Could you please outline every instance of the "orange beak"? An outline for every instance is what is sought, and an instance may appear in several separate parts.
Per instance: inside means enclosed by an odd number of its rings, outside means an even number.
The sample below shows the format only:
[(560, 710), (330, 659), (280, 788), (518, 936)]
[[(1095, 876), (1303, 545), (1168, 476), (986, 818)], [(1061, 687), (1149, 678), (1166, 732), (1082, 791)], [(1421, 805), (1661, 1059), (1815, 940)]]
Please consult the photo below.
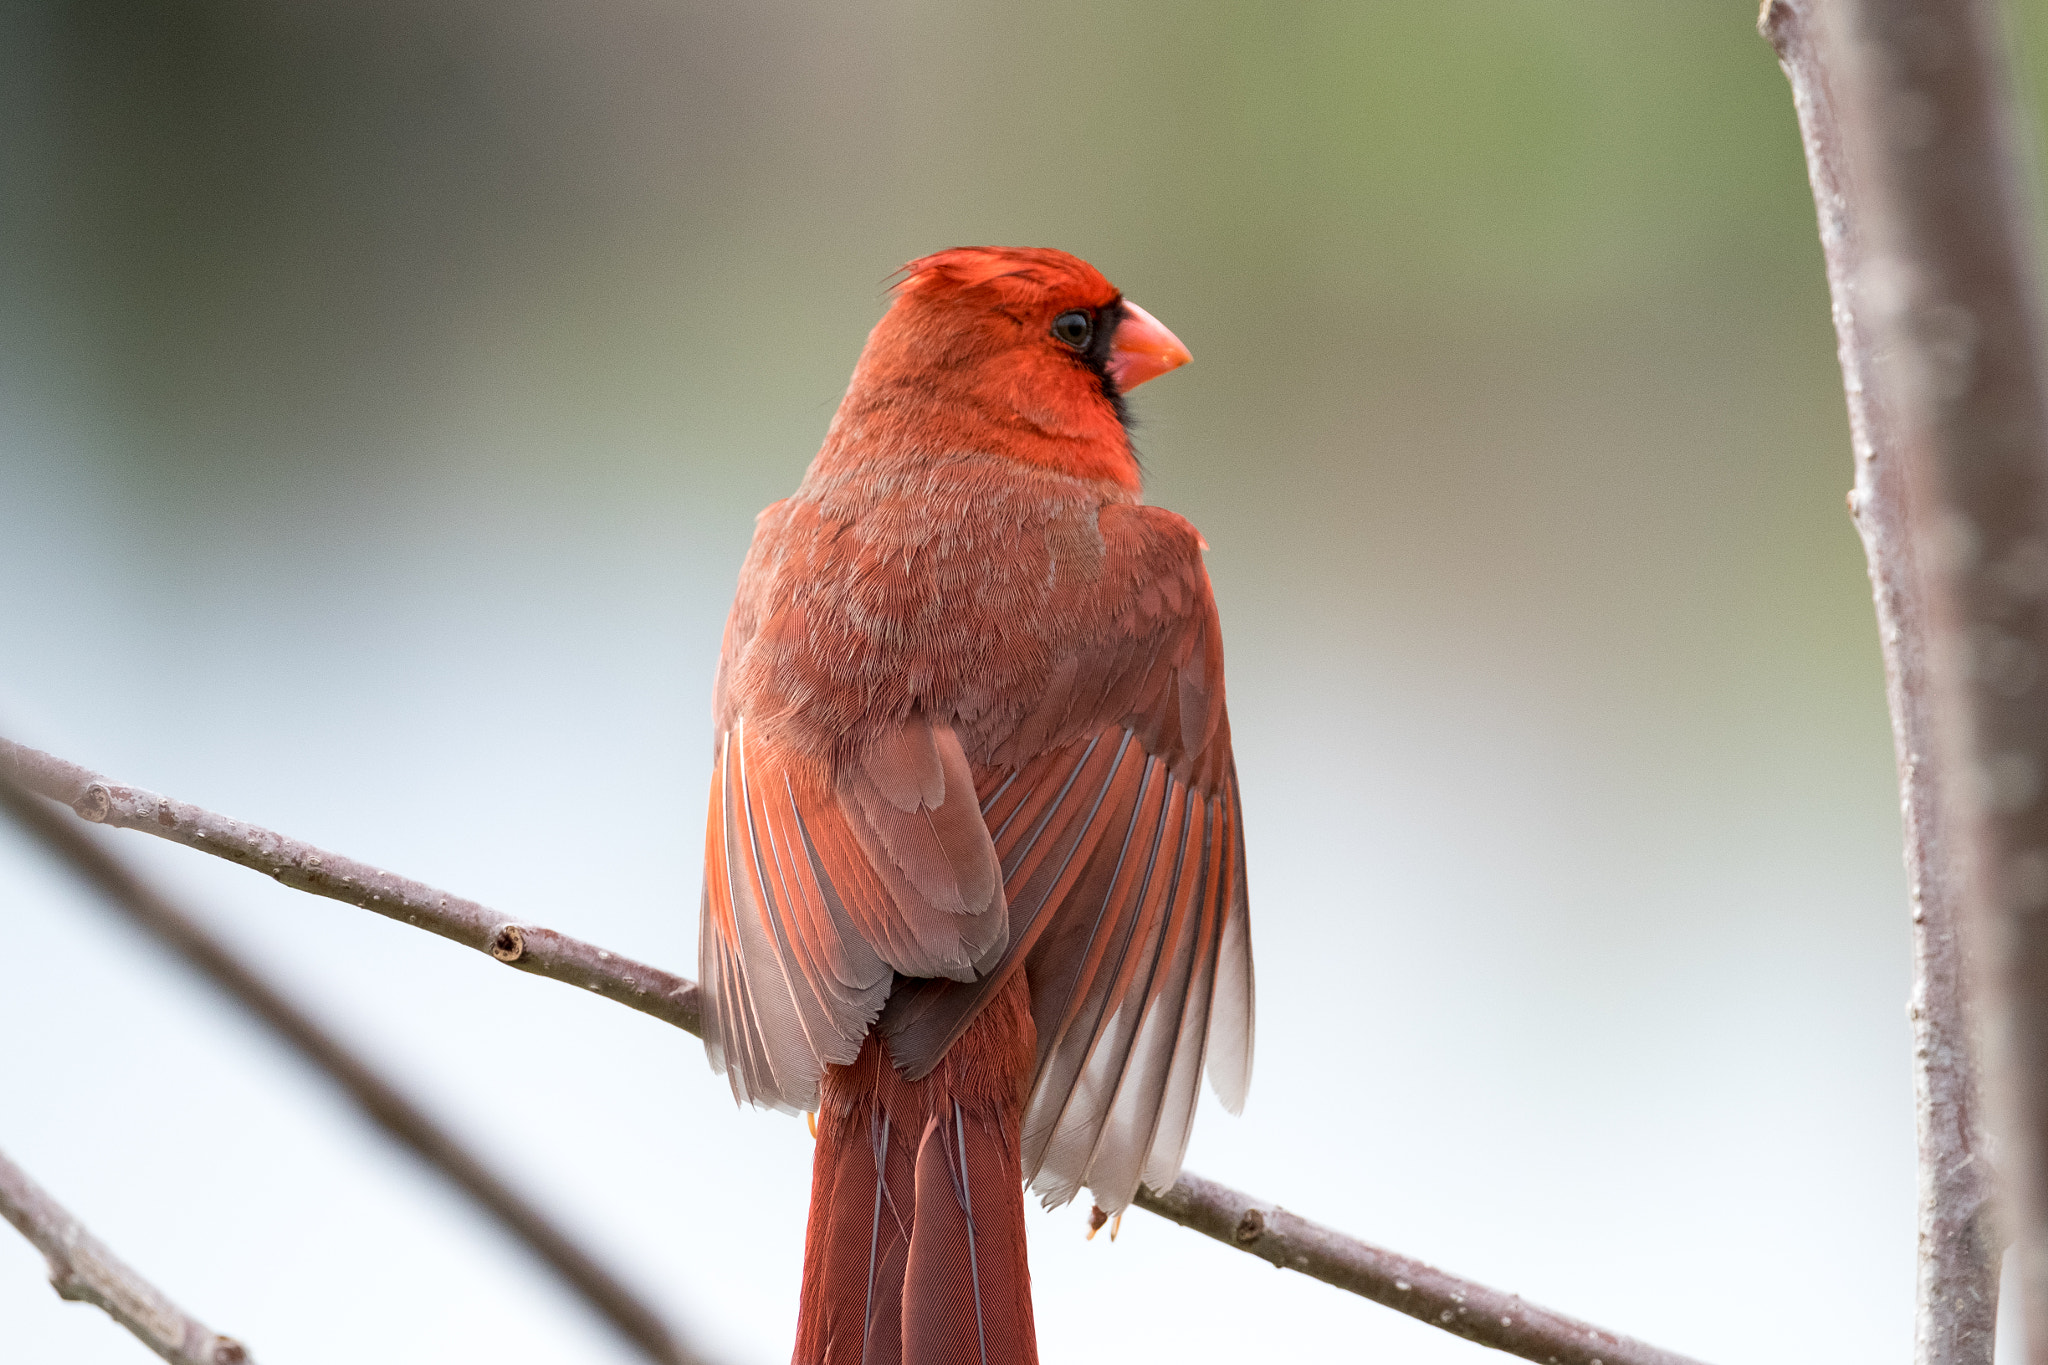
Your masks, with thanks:
[(1149, 380), (1175, 369), (1191, 360), (1191, 354), (1171, 331), (1135, 303), (1125, 299), (1123, 306), (1124, 315), (1112, 340), (1107, 371), (1120, 392), (1126, 392)]

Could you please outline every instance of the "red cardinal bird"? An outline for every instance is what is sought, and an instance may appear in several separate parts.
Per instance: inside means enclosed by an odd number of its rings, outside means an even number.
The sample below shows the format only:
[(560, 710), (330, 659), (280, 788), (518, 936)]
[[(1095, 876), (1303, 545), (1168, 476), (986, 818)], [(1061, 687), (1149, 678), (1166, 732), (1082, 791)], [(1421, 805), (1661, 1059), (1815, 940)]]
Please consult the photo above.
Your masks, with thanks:
[(796, 494), (761, 514), (726, 631), (718, 678), (701, 949), (708, 1054), (742, 1101), (819, 1115), (795, 1365), (1028, 1365), (1036, 1360), (1021, 1183), (1057, 1205), (1086, 1185), (1109, 1211), (1178, 1177), (1204, 1067), (1225, 1107), (1238, 1111), (1250, 1077), (1253, 989), (1239, 798), (1225, 714), (1220, 630), (1198, 533), (1179, 515), (1144, 505), (1122, 395), (1190, 359), (1180, 341), (1083, 261), (1051, 249), (957, 248), (912, 262), (869, 340), (825, 441)]

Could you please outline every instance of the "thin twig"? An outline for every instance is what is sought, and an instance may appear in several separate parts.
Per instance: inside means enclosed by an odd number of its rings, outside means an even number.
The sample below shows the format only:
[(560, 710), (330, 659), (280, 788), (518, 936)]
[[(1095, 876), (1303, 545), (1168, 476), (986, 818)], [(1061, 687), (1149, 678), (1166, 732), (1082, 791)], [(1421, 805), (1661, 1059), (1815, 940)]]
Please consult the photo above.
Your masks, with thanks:
[(62, 1299), (93, 1304), (106, 1312), (159, 1356), (178, 1365), (254, 1365), (244, 1345), (215, 1332), (171, 1303), (167, 1296), (125, 1264), (5, 1155), (0, 1151), (0, 1214), (46, 1257), (52, 1286)]
[[(1563, 1365), (1698, 1365), (1690, 1359), (1614, 1334), (1373, 1246), (1188, 1173), (1164, 1196), (1140, 1189), (1137, 1205), (1230, 1245), (1403, 1312), (1473, 1341), (1532, 1360)], [(11, 771), (23, 785), (71, 805), (83, 818), (143, 830), (269, 873), (289, 884), (376, 910), (473, 946), (469, 925), (504, 924), (474, 903), (170, 798), (112, 783), (108, 778), (33, 749), (0, 739), (0, 776)], [(518, 925), (528, 944), (542, 934), (559, 961), (579, 964), (576, 977), (558, 969), (538, 973), (565, 979), (700, 1035), (696, 984), (548, 930)], [(348, 880), (306, 886), (276, 869), (290, 869), (300, 879), (308, 857), (323, 871), (346, 867)], [(517, 952), (496, 956), (522, 966)], [(662, 991), (647, 988), (649, 981), (668, 983)]]
[(87, 821), (145, 832), (250, 867), (292, 888), (359, 906), (487, 953), (517, 969), (588, 989), (693, 1033), (700, 1031), (697, 987), (691, 981), (545, 929), (510, 920), (480, 904), (285, 836), (143, 789), (122, 784), (41, 751), (0, 739), (0, 770), (31, 791), (67, 805)]
[(371, 1121), (457, 1185), (546, 1264), (628, 1340), (659, 1365), (693, 1365), (698, 1359), (679, 1343), (659, 1316), (598, 1260), (377, 1071), (296, 1006), (277, 987), (73, 826), (0, 771), (0, 807), (103, 894), (108, 902), (267, 1025), (352, 1097)]
[(1957, 929), (1961, 880), (1931, 757), (1937, 745), (1929, 676), (1927, 609), (1914, 558), (1907, 488), (1882, 376), (1874, 362), (1867, 296), (1868, 253), (1858, 217), (1860, 201), (1843, 154), (1834, 91), (1820, 41), (1828, 10), (1817, 0), (1765, 0), (1759, 22), (1791, 84), (1823, 246), (1850, 424), (1855, 475), (1848, 508), (1865, 547), (1882, 650), (1898, 771), (1914, 944), (1913, 1026), (1918, 1152), (1918, 1269), (1916, 1295), (1915, 1365), (1990, 1365), (1994, 1356), (2000, 1251), (1989, 1220), (1990, 1174), (1982, 1135), (1964, 996), (1964, 961)]
[(1473, 1342), (1531, 1360), (1560, 1365), (1699, 1365), (1689, 1358), (1605, 1330), (1359, 1240), (1192, 1173), (1185, 1173), (1172, 1189), (1161, 1195), (1141, 1187), (1134, 1201), (1137, 1206), (1285, 1269), (1293, 1270), (1389, 1307)]
[(1964, 861), (1962, 922), (1992, 1131), (1999, 1137), (1999, 1213), (2018, 1244), (2029, 1359), (2048, 1363), (2048, 915), (2048, 565), (2048, 406), (2032, 206), (2012, 104), (2004, 26), (1991, 0), (1841, 0), (1818, 40), (1833, 83), (1840, 144), (1855, 185), (1863, 250), (1856, 281), (1914, 514), (1910, 527), (1926, 589), (1938, 775)]

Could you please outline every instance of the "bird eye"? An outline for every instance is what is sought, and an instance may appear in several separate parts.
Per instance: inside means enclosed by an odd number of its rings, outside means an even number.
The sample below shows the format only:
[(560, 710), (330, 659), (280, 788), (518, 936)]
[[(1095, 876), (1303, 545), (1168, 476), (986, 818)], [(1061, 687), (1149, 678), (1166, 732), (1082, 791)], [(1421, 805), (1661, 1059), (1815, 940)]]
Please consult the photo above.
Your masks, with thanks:
[(1052, 325), (1052, 335), (1064, 344), (1077, 349), (1085, 348), (1092, 335), (1095, 322), (1089, 313), (1077, 310), (1064, 313), (1055, 319)]

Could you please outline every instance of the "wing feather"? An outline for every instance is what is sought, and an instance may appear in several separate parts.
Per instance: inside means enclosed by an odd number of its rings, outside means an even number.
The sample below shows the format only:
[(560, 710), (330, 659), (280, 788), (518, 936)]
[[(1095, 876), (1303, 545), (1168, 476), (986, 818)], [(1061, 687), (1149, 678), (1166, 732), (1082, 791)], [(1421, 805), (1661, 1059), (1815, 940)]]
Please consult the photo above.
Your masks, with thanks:
[[(882, 1008), (896, 971), (950, 972), (971, 977), (975, 962), (994, 959), (1007, 939), (996, 859), (974, 797), (973, 776), (950, 729), (926, 727), (897, 746), (911, 757), (873, 786), (879, 812), (830, 787), (735, 718), (716, 756), (707, 846), (701, 973), (709, 989), (706, 1052), (742, 1100), (795, 1111), (814, 1107), (824, 1066), (850, 1063)], [(926, 864), (908, 872), (895, 851), (913, 840)]]
[[(1156, 808), (1150, 821), (1134, 817), (1126, 827), (1125, 846), (1109, 871), (1108, 888), (1091, 920), (1076, 923), (1086, 934), (1051, 936), (1041, 944), (1032, 975), (1060, 1024), (1042, 1059), (1024, 1122), (1026, 1170), (1050, 1202), (1064, 1202), (1078, 1190), (1096, 1154), (1143, 1016), (1143, 1004), (1160, 959), (1160, 939), (1173, 908), (1172, 877), (1158, 878), (1160, 845), (1165, 842), (1169, 865), (1179, 864), (1190, 812), (1184, 793), (1172, 794), (1163, 766), (1147, 759), (1148, 787), (1163, 798), (1179, 795), (1170, 824)], [(1141, 825), (1150, 824), (1155, 837), (1137, 840)]]
[(985, 814), (1005, 877), (1011, 932), (1010, 950), (994, 970), (975, 982), (900, 981), (879, 1021), (895, 1061), (912, 1078), (927, 1074), (993, 991), (1018, 969), (1027, 973), (1038, 1030), (1039, 1056), (1023, 1124), (1024, 1170), (1049, 1205), (1064, 1202), (1086, 1185), (1105, 1209), (1128, 1205), (1140, 1181), (1163, 1190), (1177, 1178), (1206, 1061), (1223, 1100), (1240, 1104), (1250, 1068), (1250, 940), (1245, 930), (1242, 834), (1233, 775), (1222, 790), (1205, 796), (1128, 730), (1104, 728), (986, 784)]
[[(1143, 1182), (1155, 1189), (1166, 1190), (1178, 1176), (1192, 1126), (1207, 1050), (1220, 946), (1219, 922), (1229, 915), (1229, 903), (1220, 901), (1209, 906), (1206, 918), (1197, 931), (1197, 948), (1188, 995), (1188, 1006), (1182, 1017), (1169, 1068), (1162, 1081), (1160, 1106), (1141, 1174)], [(1242, 842), (1236, 835), (1234, 787), (1225, 789), (1224, 798), (1233, 808), (1225, 818), (1232, 836), (1222, 845), (1233, 869), (1238, 865)], [(1234, 884), (1235, 870), (1225, 873), (1225, 884)]]
[[(1015, 807), (1006, 811), (999, 805), (983, 816), (1001, 833), (994, 844), (1004, 872), (1010, 939), (1007, 955), (981, 978), (949, 990), (948, 983), (928, 980), (904, 981), (892, 995), (880, 1023), (894, 1059), (910, 1080), (927, 1076), (996, 988), (1023, 966), (1028, 950), (1087, 866), (1087, 856), (1109, 827), (1097, 817), (1130, 749), (1129, 737), (1098, 734), (1047, 755), (1005, 788), (1014, 794)], [(1034, 1017), (1043, 1020), (1046, 1015), (1034, 1004)]]
[[(1255, 1032), (1255, 997), (1253, 960), (1249, 929), (1248, 900), (1241, 823), (1234, 843), (1233, 874), (1227, 919), (1222, 929), (1207, 1047), (1210, 1082), (1220, 1102), (1232, 1114), (1241, 1112), (1250, 1083)], [(1227, 788), (1235, 823), (1238, 802), (1236, 776), (1232, 768)]]
[[(1198, 960), (1206, 955), (1203, 931), (1215, 913), (1216, 899), (1211, 881), (1193, 901), (1173, 900), (1175, 915), (1161, 923), (1159, 944), (1126, 1055), (1104, 1108), (1107, 1114), (1089, 1151), (1084, 1169), (1088, 1183), (1108, 1191), (1135, 1190), (1152, 1153), (1168, 1094), (1168, 1082), (1186, 1021), (1207, 1004), (1190, 996)], [(1204, 842), (1213, 854), (1219, 832), (1212, 810), (1204, 810)], [(1129, 1003), (1119, 1006), (1120, 1014), (1132, 1009)], [(1205, 872), (1214, 864), (1205, 858)]]

